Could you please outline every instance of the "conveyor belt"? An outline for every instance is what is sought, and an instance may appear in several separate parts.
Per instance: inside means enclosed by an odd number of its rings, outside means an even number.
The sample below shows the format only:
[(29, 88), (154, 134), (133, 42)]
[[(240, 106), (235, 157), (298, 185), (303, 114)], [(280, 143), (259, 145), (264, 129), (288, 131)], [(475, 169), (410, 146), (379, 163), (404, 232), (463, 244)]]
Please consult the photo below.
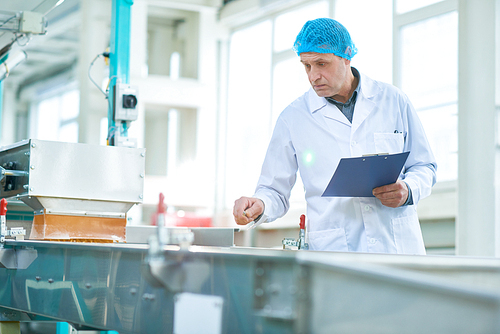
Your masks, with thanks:
[(454, 257), (427, 257), (272, 250), (251, 248), (191, 246), (187, 251), (175, 246), (165, 246), (161, 256), (149, 257), (146, 244), (89, 244), (24, 241), (7, 241), (0, 260), (9, 267), (0, 270), (0, 307), (7, 309), (0, 320), (52, 319), (71, 323), (77, 328), (117, 331), (122, 334), (135, 333), (185, 333), (194, 328), (202, 329), (202, 333), (345, 333), (487, 333), (500, 332), (500, 269), (498, 259), (466, 259)]

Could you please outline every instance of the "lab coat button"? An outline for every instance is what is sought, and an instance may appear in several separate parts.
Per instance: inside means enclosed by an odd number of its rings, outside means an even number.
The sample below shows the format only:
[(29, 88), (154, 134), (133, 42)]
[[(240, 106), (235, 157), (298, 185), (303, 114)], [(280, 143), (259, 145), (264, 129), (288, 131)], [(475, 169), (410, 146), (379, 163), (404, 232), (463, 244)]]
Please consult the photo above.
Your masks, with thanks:
[(378, 241), (374, 238), (370, 238), (369, 242), (371, 243), (369, 244), (374, 244)]
[(357, 142), (356, 141), (352, 141), (351, 144), (351, 146), (356, 146)]
[(368, 205), (367, 205), (364, 207), (365, 211), (369, 211), (370, 210), (370, 206)]

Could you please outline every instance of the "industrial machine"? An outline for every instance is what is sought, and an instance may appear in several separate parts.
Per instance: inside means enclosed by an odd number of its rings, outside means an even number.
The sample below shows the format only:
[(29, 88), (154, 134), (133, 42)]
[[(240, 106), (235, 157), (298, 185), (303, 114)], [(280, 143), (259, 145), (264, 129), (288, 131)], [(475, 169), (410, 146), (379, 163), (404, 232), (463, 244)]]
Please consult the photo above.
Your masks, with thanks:
[[(122, 220), (131, 206), (141, 202), (144, 161), (144, 149), (62, 143), (28, 140), (0, 150), (1, 182), (0, 197), (8, 197), (10, 202), (22, 201), (33, 209), (35, 218), (29, 240), (17, 240), (6, 232), (0, 251), (0, 325), (31, 321), (57, 321), (69, 323), (79, 330), (114, 330), (121, 334), (158, 333), (407, 333), (439, 332), (444, 333), (485, 333), (500, 332), (500, 259), (468, 259), (456, 257), (360, 254), (234, 247), (234, 228), (167, 228), (163, 226), (125, 226)], [(286, 245), (304, 246), (302, 232), (298, 242), (287, 241)], [(10, 231), (16, 222), (7, 222)]]
[(142, 202), (143, 182), (145, 170), (145, 149), (134, 149), (34, 140), (27, 140), (4, 148), (0, 155), (0, 173), (2, 177), (0, 184), (0, 196), (14, 198), (23, 202), (33, 209), (35, 218), (30, 235), (31, 239), (73, 241), (90, 239), (102, 242), (125, 241), (126, 212), (135, 204)]

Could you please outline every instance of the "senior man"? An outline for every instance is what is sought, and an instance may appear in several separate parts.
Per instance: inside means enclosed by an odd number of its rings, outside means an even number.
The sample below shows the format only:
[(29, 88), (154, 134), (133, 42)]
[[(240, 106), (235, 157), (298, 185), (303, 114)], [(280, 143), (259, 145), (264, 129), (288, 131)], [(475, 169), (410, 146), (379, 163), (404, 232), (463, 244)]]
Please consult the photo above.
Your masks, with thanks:
[[(312, 88), (284, 109), (277, 120), (264, 162), (256, 190), (252, 197), (242, 197), (235, 202), (233, 213), (236, 223), (241, 225), (253, 222), (270, 222), (281, 217), (288, 211), (290, 193), (299, 172), (303, 182), (307, 205), (309, 250), (317, 250), (412, 254), (426, 254), (416, 209), (419, 200), (429, 195), (436, 179), (436, 163), (419, 118), (407, 96), (394, 86), (371, 79), (351, 66), (351, 59), (358, 52), (346, 28), (335, 20), (326, 17), (306, 22), (295, 40), (294, 49), (304, 67)], [(321, 197), (341, 158), (381, 153), (398, 153), (410, 151), (409, 156), (396, 183), (372, 189), (374, 197)]]

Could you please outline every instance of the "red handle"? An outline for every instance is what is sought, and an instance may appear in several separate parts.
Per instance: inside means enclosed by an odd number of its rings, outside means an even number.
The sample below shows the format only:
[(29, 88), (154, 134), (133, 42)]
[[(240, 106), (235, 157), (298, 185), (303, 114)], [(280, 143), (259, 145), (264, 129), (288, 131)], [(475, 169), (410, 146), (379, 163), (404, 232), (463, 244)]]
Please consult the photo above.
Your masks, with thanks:
[(5, 216), (7, 211), (7, 200), (4, 198), (3, 197), (0, 201), (0, 214), (1, 216)]
[(300, 223), (299, 225), (300, 229), (305, 230), (305, 221), (306, 217), (303, 213), (300, 217)]
[(157, 214), (163, 213), (164, 215), (165, 211), (164, 197), (163, 193), (160, 193), (159, 196), (159, 201), (158, 205)]

